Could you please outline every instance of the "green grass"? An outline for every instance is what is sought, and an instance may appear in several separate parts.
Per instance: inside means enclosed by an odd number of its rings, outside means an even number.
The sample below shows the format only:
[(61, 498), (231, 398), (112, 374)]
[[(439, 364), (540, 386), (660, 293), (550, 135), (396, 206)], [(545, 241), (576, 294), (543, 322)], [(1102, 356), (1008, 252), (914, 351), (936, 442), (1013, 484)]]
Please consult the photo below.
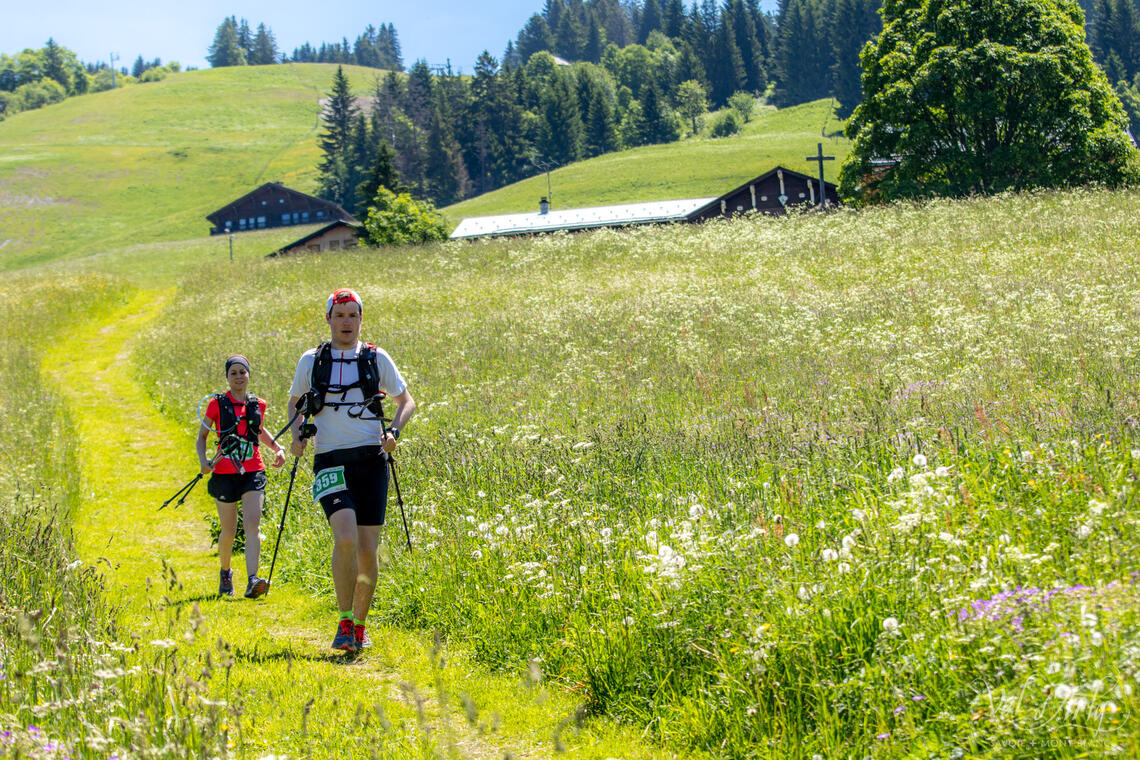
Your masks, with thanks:
[[(43, 109), (21, 113), (0, 125), (0, 268), (10, 269), (58, 259), (72, 259), (133, 245), (205, 237), (210, 227), (204, 216), (265, 181), (280, 181), (303, 192), (315, 189), (320, 102), (336, 68), (330, 63), (202, 70), (173, 75), (159, 82), (77, 97)], [(346, 66), (354, 90), (363, 95), (371, 92), (376, 70)]]
[[(817, 143), (823, 142), (825, 155), (834, 155), (837, 160), (825, 162), (825, 180), (835, 183), (840, 165), (849, 151), (849, 141), (837, 134), (841, 126), (833, 117), (833, 101), (823, 100), (782, 110), (760, 109), (737, 136), (715, 139), (705, 137), (689, 138), (673, 143), (636, 148), (601, 156), (551, 171), (550, 183), (553, 208), (561, 209), (720, 195), (779, 165), (817, 177), (819, 165), (804, 159), (816, 153)], [(465, 217), (536, 211), (539, 198), (548, 194), (545, 173), (444, 208), (443, 213), (456, 224)]]
[[(664, 228), (412, 248), (266, 263), (252, 278), (254, 297), (217, 298), (231, 275), (226, 267), (201, 272), (150, 336), (157, 349), (136, 356), (156, 400), (188, 429), (201, 382), (225, 353), (240, 347), (252, 354), (261, 386), (284, 396), (297, 355), (321, 339), (323, 294), (346, 282), (359, 287), (366, 303), (365, 334), (396, 356), (422, 408), (403, 441), (403, 484), (420, 553), (402, 554), (399, 523), (388, 531), (389, 556), (374, 613), (398, 626), (439, 631), (471, 648), (484, 664), (511, 672), (537, 656), (545, 673), (586, 696), (593, 710), (640, 725), (667, 744), (733, 757), (872, 755), (882, 757), (1002, 756), (1006, 747), (1028, 748), (1022, 755), (1060, 757), (1137, 751), (1135, 642), (1140, 626), (1134, 585), (1140, 528), (1135, 512), (1140, 329), (1135, 322), (1140, 195), (1083, 191)], [(299, 512), (281, 565), (290, 580), (327, 597), (332, 590), (319, 562), (329, 540), (318, 514)], [(273, 326), (242, 323), (253, 312)]]

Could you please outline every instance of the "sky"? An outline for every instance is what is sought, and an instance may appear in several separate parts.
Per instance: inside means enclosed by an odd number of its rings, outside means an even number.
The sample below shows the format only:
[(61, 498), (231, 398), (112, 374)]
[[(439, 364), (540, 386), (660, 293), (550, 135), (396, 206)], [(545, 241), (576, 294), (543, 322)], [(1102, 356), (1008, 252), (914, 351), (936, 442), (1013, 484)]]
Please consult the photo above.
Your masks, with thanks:
[[(346, 2), (342, 0), (184, 0), (175, 3), (162, 0), (122, 0), (118, 3), (102, 5), (85, 0), (48, 0), (45, 9), (24, 0), (0, 0), (0, 53), (13, 54), (27, 48), (41, 48), (49, 37), (75, 52), (83, 62), (107, 61), (113, 51), (119, 66), (130, 66), (140, 54), (145, 60), (178, 61), (184, 67), (208, 67), (205, 57), (219, 23), (229, 15), (247, 19), (254, 30), (263, 22), (274, 32), (279, 50), (290, 53), (306, 41), (316, 45), (348, 38), (350, 44), (370, 24), (393, 23), (396, 29), (406, 66), (421, 58), (434, 65), (450, 62), (456, 72), (472, 73), (477, 56), (486, 48), (497, 60), (531, 15), (541, 11), (545, 0), (495, 0), (481, 3), (468, 0), (436, 0), (432, 2)], [(774, 9), (777, 0), (762, 0), (761, 8)]]
[(19, 0), (0, 0), (0, 53), (13, 54), (27, 48), (41, 48), (49, 37), (75, 52), (83, 62), (107, 61), (113, 51), (119, 58), (117, 65), (129, 67), (140, 54), (147, 61), (160, 57), (164, 63), (176, 60), (184, 66), (208, 67), (205, 57), (218, 26), (229, 14), (248, 20), (252, 29), (263, 22), (273, 31), (279, 50), (290, 53), (306, 41), (316, 45), (348, 38), (350, 44), (369, 25), (394, 24), (406, 66), (423, 57), (430, 64), (444, 64), (449, 58), (455, 71), (472, 72), (478, 55), (486, 48), (497, 60), (531, 15), (542, 10), (544, 0), (497, 0), (479, 3), (468, 0), (436, 0), (432, 2), (346, 2), (342, 0), (225, 0), (194, 0), (177, 2), (133, 0), (104, 4), (72, 0), (48, 0), (45, 7)]

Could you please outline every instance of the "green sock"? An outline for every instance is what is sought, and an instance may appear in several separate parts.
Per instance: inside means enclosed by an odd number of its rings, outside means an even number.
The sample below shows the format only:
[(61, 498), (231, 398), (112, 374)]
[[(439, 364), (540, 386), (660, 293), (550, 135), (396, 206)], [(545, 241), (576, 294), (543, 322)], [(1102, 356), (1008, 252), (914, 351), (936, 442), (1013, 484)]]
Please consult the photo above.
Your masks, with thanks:
[(354, 615), (353, 620), (353, 621), (355, 625), (364, 625), (366, 620), (357, 618)]
[(340, 619), (342, 620), (349, 619), (353, 619), (353, 614), (352, 609), (348, 611), (340, 611)]

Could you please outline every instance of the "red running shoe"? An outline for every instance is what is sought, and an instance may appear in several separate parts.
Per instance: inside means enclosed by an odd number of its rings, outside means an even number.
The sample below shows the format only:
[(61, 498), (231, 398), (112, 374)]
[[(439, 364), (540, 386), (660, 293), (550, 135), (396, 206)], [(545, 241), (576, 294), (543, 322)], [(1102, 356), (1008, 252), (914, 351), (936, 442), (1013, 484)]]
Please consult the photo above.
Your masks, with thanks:
[(354, 639), (356, 650), (372, 647), (372, 642), (366, 631), (364, 624), (354, 624)]
[(349, 652), (356, 652), (356, 647), (354, 626), (352, 620), (346, 618), (339, 621), (337, 633), (331, 645), (332, 648)]

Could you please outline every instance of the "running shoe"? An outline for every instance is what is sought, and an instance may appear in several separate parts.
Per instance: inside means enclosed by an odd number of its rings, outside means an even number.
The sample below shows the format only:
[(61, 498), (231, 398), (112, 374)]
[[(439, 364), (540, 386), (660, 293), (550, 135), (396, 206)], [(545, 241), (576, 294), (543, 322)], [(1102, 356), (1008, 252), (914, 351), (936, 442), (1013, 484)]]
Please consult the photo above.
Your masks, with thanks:
[(365, 629), (365, 624), (354, 624), (354, 636), (355, 646), (357, 650), (372, 647), (372, 642)]
[(332, 648), (342, 650), (348, 652), (356, 652), (356, 647), (354, 626), (352, 619), (340, 619), (337, 633), (331, 645)]
[(249, 577), (247, 588), (244, 595), (247, 599), (254, 599), (265, 594), (268, 588), (268, 581), (255, 575)]
[(219, 589), (218, 591), (219, 595), (233, 596), (232, 570), (220, 570), (220, 576)]

